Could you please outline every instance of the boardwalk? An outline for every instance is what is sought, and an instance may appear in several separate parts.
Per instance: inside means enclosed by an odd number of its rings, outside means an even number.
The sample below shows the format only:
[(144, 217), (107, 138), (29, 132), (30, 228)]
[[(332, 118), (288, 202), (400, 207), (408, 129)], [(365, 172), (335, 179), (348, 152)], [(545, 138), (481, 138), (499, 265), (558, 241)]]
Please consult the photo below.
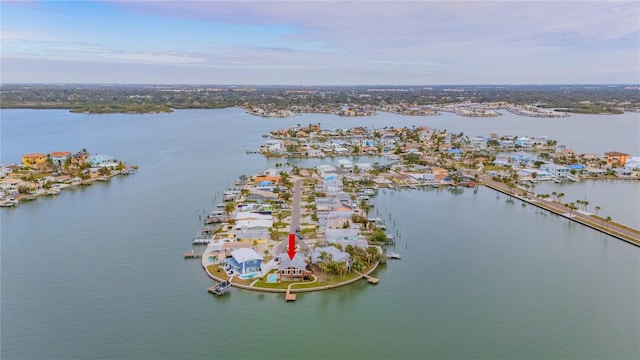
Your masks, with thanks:
[[(533, 205), (545, 209), (549, 211), (568, 218), (573, 221), (580, 223), (634, 245), (640, 247), (640, 230), (629, 228), (617, 223), (609, 223), (605, 224), (600, 220), (592, 215), (576, 211), (568, 212), (564, 204), (556, 201), (551, 201), (539, 198), (532, 193), (528, 193), (527, 197), (515, 195), (511, 189), (503, 183), (497, 182), (487, 176), (482, 179), (484, 185), (495, 190), (514, 197)], [(517, 191), (522, 191), (519, 187)]]

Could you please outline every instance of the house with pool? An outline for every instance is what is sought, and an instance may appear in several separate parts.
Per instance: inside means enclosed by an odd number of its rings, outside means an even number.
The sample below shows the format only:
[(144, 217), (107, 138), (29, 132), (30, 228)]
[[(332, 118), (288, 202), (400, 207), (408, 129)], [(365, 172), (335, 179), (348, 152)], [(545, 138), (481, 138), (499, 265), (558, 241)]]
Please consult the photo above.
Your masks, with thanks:
[(251, 278), (259, 276), (261, 270), (261, 266), (264, 258), (251, 248), (241, 248), (231, 252), (231, 256), (226, 258), (226, 263), (230, 269), (229, 273), (233, 272), (233, 274), (243, 279)]
[(285, 280), (289, 281), (294, 280), (299, 280), (311, 277), (311, 272), (308, 267), (303, 255), (300, 253), (296, 253), (292, 260), (286, 253), (279, 254), (280, 262), (278, 265), (278, 273), (281, 280)]

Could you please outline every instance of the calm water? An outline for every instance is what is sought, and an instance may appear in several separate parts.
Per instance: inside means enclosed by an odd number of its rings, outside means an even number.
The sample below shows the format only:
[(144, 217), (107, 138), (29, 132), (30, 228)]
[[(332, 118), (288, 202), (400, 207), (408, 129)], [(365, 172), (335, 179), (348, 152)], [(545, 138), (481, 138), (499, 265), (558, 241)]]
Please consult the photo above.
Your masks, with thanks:
[[(251, 117), (236, 109), (220, 110), (193, 110), (157, 115), (82, 115), (60, 111), (2, 110), (2, 163), (19, 162), (22, 152), (87, 149), (91, 152), (107, 153), (142, 167), (136, 175), (77, 189), (1, 211), (1, 355), (3, 359), (170, 358), (426, 358), (638, 358), (640, 329), (640, 252), (637, 248), (518, 202), (512, 203), (489, 189), (465, 189), (461, 195), (445, 191), (381, 191), (375, 209), (399, 237), (395, 251), (404, 256), (378, 271), (379, 286), (364, 283), (320, 293), (299, 295), (297, 303), (285, 303), (283, 296), (234, 290), (227, 297), (214, 298), (205, 291), (212, 284), (197, 262), (181, 259), (200, 224), (198, 217), (211, 208), (219, 195), (238, 175), (256, 173), (278, 162), (243, 152), (262, 143), (261, 133), (298, 123), (321, 122), (324, 127), (427, 125), (472, 135), (494, 132), (552, 136), (578, 151), (599, 152), (617, 150), (638, 155), (638, 115), (555, 119), (530, 119), (508, 115), (494, 119), (469, 119), (447, 114), (438, 117), (412, 118), (386, 114), (371, 118), (347, 119), (319, 114), (279, 120)], [(622, 213), (638, 207), (638, 200), (628, 197), (610, 203), (588, 193), (591, 205)], [(596, 139), (608, 128), (618, 138), (612, 145)], [(608, 191), (602, 182), (595, 191)]]

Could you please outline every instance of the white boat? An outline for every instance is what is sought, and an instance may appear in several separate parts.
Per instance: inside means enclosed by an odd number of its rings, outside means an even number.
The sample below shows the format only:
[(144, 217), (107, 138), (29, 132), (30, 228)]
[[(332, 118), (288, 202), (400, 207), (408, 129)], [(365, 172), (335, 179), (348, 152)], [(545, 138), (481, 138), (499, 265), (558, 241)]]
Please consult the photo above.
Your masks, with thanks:
[(392, 252), (389, 252), (387, 256), (388, 258), (393, 259), (401, 259), (401, 258), (400, 254)]

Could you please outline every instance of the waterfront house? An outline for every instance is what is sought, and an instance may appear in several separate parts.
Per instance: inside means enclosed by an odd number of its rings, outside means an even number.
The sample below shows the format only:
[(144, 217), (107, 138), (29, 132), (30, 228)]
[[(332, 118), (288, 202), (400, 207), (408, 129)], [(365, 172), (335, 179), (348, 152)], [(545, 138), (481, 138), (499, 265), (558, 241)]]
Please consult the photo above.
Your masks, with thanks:
[(26, 154), (22, 156), (22, 162), (24, 166), (31, 167), (39, 167), (45, 164), (47, 159), (47, 155), (43, 153), (29, 153), (31, 154)]
[(89, 155), (88, 152), (87, 152), (83, 150), (83, 151), (78, 152), (71, 157), (71, 161), (72, 165), (76, 166), (80, 166), (85, 164)]
[(333, 175), (337, 172), (336, 168), (330, 165), (318, 165), (316, 168), (319, 174), (322, 178), (326, 178), (328, 176)]
[(626, 161), (626, 163), (624, 167), (631, 170), (640, 170), (640, 157), (631, 157), (630, 159)]
[(278, 266), (278, 272), (282, 280), (294, 280), (299, 279), (304, 277), (308, 277), (312, 274), (307, 268), (307, 264), (302, 254), (297, 252), (291, 260), (287, 253), (279, 254), (280, 262)]
[(230, 266), (233, 271), (241, 275), (247, 275), (253, 273), (260, 272), (261, 265), (263, 261), (263, 257), (258, 254), (257, 252), (252, 249), (248, 248), (241, 248), (231, 252), (231, 256), (226, 259), (226, 263)]
[(98, 154), (94, 155), (91, 155), (87, 157), (87, 162), (93, 166), (91, 167), (97, 167), (114, 166), (115, 164), (114, 160), (110, 155), (102, 154)]
[(534, 145), (534, 140), (530, 138), (526, 137), (518, 137), (515, 142), (515, 146), (518, 147), (525, 149), (532, 149)]
[(56, 151), (50, 153), (50, 157), (53, 164), (58, 165), (64, 165), (66, 161), (70, 159), (71, 157), (71, 152), (63, 151)]
[(552, 163), (545, 163), (540, 166), (540, 169), (549, 173), (554, 176), (563, 178), (570, 174), (571, 169), (568, 167)]
[(501, 149), (510, 149), (514, 148), (514, 141), (512, 140), (504, 139), (500, 139), (502, 140), (498, 140), (499, 145)]
[(311, 254), (311, 263), (316, 264), (324, 260), (320, 259), (323, 252), (324, 252), (331, 256), (331, 260), (335, 262), (345, 262), (349, 267), (350, 263), (350, 255), (347, 253), (340, 250), (333, 246), (328, 246), (324, 247), (319, 247), (314, 250)]
[(92, 179), (100, 176), (100, 168), (94, 167), (92, 167), (84, 171), (85, 175), (86, 173), (88, 177)]
[(285, 149), (284, 142), (280, 140), (267, 140), (261, 147), (262, 150), (272, 153), (277, 153), (275, 154), (283, 153)]
[(19, 187), (27, 183), (23, 180), (15, 178), (9, 177), (7, 177), (0, 180), (0, 190), (7, 191), (11, 190), (15, 190), (17, 191)]
[(607, 164), (607, 165), (611, 167), (614, 166), (624, 167), (629, 157), (629, 154), (621, 153), (622, 152), (610, 151), (612, 152), (607, 152), (605, 153)]

